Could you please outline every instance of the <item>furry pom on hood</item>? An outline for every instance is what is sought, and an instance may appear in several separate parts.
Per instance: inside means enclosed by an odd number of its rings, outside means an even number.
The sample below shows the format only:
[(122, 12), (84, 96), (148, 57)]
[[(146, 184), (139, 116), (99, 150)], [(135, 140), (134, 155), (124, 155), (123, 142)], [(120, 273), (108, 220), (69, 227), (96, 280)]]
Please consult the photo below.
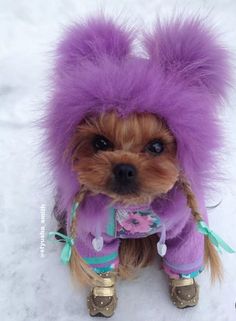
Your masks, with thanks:
[(53, 173), (57, 188), (61, 191), (62, 199), (61, 207), (67, 207), (79, 187), (75, 174), (71, 171), (70, 164), (64, 160), (63, 155), (70, 139), (77, 125), (88, 115), (96, 115), (102, 112), (115, 109), (120, 116), (124, 117), (133, 112), (144, 112), (153, 113), (164, 119), (177, 140), (177, 155), (181, 168), (189, 179), (197, 188), (201, 188), (207, 180), (214, 178), (212, 170), (215, 161), (214, 154), (221, 145), (221, 132), (217, 115), (222, 101), (225, 97), (230, 78), (229, 54), (217, 38), (213, 29), (208, 27), (202, 19), (197, 17), (182, 18), (178, 17), (162, 23), (158, 21), (152, 33), (145, 33), (141, 44), (144, 54), (142, 58), (134, 54), (135, 31), (110, 19), (101, 16), (88, 19), (85, 23), (75, 24), (68, 29), (58, 45), (56, 52), (56, 61), (50, 100), (45, 117), (46, 139), (45, 149), (48, 155), (49, 164)]

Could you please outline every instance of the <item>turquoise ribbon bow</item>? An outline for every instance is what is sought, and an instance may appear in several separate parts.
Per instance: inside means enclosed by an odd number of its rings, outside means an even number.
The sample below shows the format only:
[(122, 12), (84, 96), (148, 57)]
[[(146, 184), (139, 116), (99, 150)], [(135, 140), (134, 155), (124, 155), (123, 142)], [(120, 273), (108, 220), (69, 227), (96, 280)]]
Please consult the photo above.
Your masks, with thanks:
[[(49, 237), (55, 236), (57, 235), (64, 239), (65, 243), (65, 244), (61, 252), (60, 258), (62, 262), (62, 263), (67, 264), (69, 263), (71, 257), (72, 247), (74, 244), (74, 239), (63, 234), (58, 232), (49, 232)], [(59, 240), (58, 242), (60, 242)]]
[(210, 240), (215, 246), (220, 253), (222, 252), (221, 248), (223, 248), (226, 252), (231, 253), (235, 253), (235, 251), (219, 237), (216, 233), (211, 230), (210, 229), (205, 222), (201, 220), (197, 224), (197, 228), (199, 232), (207, 236)]

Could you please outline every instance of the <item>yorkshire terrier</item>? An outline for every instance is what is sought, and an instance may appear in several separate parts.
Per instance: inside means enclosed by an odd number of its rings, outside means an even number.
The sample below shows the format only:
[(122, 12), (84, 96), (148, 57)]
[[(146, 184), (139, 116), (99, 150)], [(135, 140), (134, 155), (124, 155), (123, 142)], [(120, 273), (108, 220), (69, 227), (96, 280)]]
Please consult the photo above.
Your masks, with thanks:
[(162, 259), (162, 266), (169, 279), (170, 300), (179, 308), (195, 306), (199, 298), (199, 287), (194, 278), (209, 264), (213, 280), (221, 275), (221, 264), (216, 248), (222, 247), (229, 252), (234, 251), (208, 227), (204, 198), (208, 184), (214, 177), (215, 154), (221, 144), (220, 126), (217, 120), (217, 106), (225, 96), (230, 77), (227, 52), (217, 40), (213, 31), (199, 18), (176, 18), (163, 24), (159, 22), (152, 34), (145, 34), (143, 43), (146, 53), (144, 57), (136, 57), (132, 51), (134, 31), (103, 17), (98, 17), (81, 24), (72, 26), (58, 46), (52, 97), (45, 120), (46, 132), (46, 147), (59, 196), (56, 205), (56, 216), (66, 230), (49, 233), (65, 243), (60, 259), (69, 265), (75, 279), (87, 282), (91, 287), (87, 304), (91, 316), (112, 316), (117, 303), (115, 284), (118, 276), (129, 278), (137, 268), (147, 266), (158, 253)]

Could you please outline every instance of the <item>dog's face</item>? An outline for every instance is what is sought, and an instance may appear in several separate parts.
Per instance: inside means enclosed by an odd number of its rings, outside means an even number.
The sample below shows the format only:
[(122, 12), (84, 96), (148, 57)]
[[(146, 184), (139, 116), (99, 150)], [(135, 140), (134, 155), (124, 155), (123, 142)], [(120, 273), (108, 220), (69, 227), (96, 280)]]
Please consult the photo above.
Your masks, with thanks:
[(109, 112), (96, 117), (91, 117), (86, 119), (78, 126), (70, 144), (69, 149), (72, 160), (72, 168), (77, 174), (79, 182), (84, 185), (92, 192), (106, 194), (115, 201), (127, 204), (139, 204), (150, 203), (155, 197), (160, 197), (171, 189), (177, 180), (179, 171), (176, 159), (176, 144), (173, 136), (163, 121), (152, 114), (143, 113), (137, 114), (132, 114), (128, 117), (124, 118), (119, 117), (115, 112)]

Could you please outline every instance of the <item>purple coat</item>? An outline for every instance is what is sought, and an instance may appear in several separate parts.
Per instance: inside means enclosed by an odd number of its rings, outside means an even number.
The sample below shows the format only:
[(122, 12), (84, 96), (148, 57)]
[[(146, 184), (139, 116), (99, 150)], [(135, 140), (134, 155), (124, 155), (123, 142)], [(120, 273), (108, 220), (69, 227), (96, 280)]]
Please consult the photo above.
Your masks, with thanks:
[[(230, 78), (229, 73), (229, 54), (217, 38), (214, 30), (206, 26), (204, 21), (197, 17), (185, 18), (181, 17), (172, 19), (163, 23), (158, 22), (152, 32), (143, 34), (140, 44), (142, 48), (142, 57), (134, 54), (134, 41), (139, 31), (100, 16), (72, 26), (67, 31), (57, 47), (56, 54), (56, 63), (52, 80), (51, 96), (44, 123), (46, 129), (44, 147), (47, 153), (49, 166), (53, 174), (54, 183), (61, 195), (60, 205), (61, 210), (70, 208), (74, 195), (79, 189), (79, 184), (67, 161), (63, 160), (63, 154), (76, 125), (89, 113), (93, 115), (114, 109), (122, 116), (135, 112), (149, 112), (157, 115), (165, 120), (175, 137), (177, 144), (177, 157), (181, 168), (190, 182), (198, 200), (201, 211), (205, 216), (204, 196), (211, 182), (217, 177), (216, 162), (216, 153), (222, 145), (222, 134), (218, 119), (221, 102), (225, 97)], [(181, 232), (189, 219), (190, 212), (186, 205), (186, 200), (181, 191), (174, 187), (166, 200), (155, 200), (152, 205), (166, 222), (168, 238), (174, 238)], [(93, 210), (83, 219), (84, 228), (90, 230), (105, 219), (103, 209), (104, 197), (98, 196), (97, 201), (101, 209), (99, 213)], [(94, 208), (94, 199), (89, 206)]]

